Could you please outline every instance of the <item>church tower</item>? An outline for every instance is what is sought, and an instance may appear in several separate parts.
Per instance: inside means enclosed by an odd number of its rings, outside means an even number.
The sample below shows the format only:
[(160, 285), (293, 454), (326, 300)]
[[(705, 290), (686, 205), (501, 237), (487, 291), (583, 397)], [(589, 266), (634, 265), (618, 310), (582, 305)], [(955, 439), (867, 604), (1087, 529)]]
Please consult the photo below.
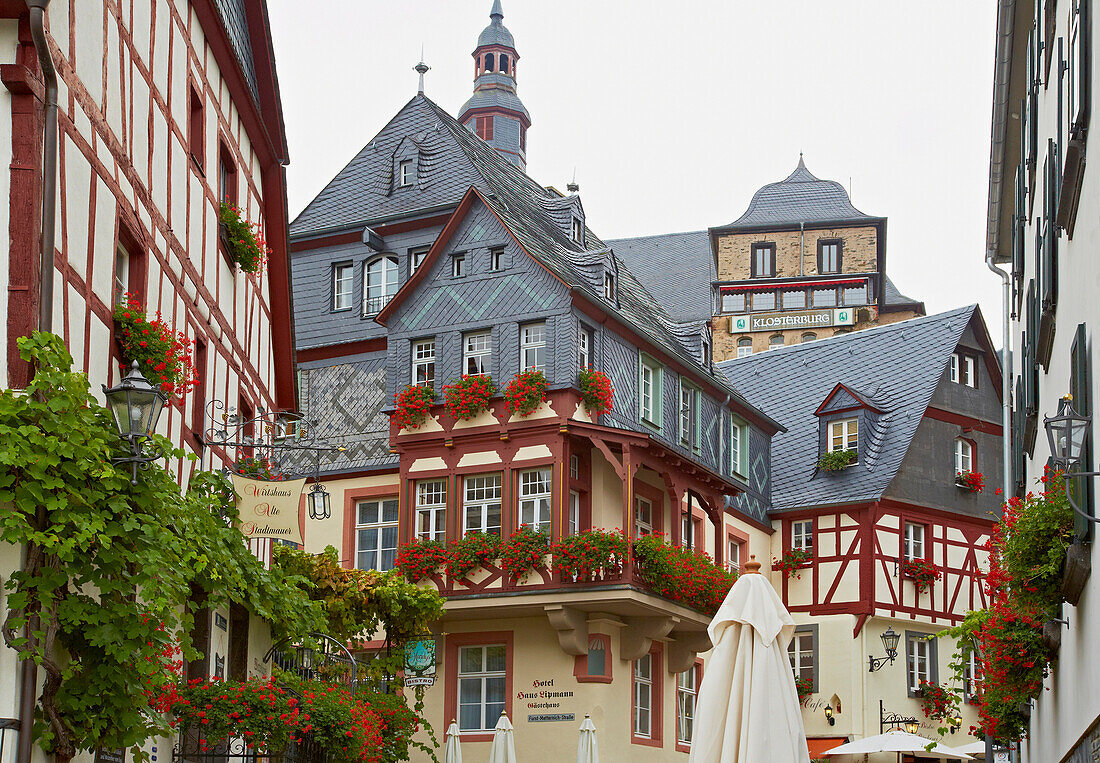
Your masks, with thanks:
[(526, 169), (526, 134), (531, 122), (530, 116), (516, 93), (516, 68), (519, 56), (516, 51), (513, 36), (503, 24), (503, 13), (500, 0), (494, 0), (490, 16), (491, 22), (481, 33), (472, 55), (475, 63), (475, 91), (458, 113), (458, 121), (484, 140), (521, 169)]

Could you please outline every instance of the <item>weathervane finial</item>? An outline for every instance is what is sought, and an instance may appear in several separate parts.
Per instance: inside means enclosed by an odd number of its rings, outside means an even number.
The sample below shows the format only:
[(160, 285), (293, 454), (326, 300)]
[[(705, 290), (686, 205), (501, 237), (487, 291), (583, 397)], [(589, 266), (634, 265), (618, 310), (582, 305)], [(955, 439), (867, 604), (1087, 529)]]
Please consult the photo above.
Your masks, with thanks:
[(412, 68), (419, 74), (418, 94), (424, 94), (425, 85), (424, 80), (424, 75), (431, 69), (424, 61), (424, 51), (422, 45), (421, 58), (417, 65)]

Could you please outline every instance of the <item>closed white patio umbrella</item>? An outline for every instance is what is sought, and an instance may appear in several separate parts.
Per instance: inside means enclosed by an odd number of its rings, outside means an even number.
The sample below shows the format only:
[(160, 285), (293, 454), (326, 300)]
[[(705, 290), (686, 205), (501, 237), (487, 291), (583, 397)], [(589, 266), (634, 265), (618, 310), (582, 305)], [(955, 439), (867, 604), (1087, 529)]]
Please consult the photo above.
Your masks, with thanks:
[[(902, 752), (936, 758), (973, 759), (971, 755), (935, 742), (924, 737), (899, 730), (894, 730), (883, 734), (868, 737), (844, 744), (826, 751), (825, 755), (854, 755), (884, 752), (897, 752), (899, 760)], [(932, 746), (931, 750), (926, 749), (931, 742)]]
[(462, 763), (462, 755), (460, 746), (459, 729), (455, 720), (452, 720), (446, 732), (446, 739), (444, 752), (443, 763)]
[(984, 758), (986, 750), (985, 742), (979, 740), (954, 748), (956, 752), (960, 752), (974, 756), (980, 756)]
[(517, 763), (513, 734), (513, 727), (506, 713), (502, 713), (495, 727), (489, 757), (489, 763)]
[(589, 715), (587, 713), (580, 727), (580, 732), (577, 757), (577, 763), (599, 763), (599, 756), (597, 742), (596, 729)]
[(795, 631), (795, 623), (767, 579), (759, 573), (760, 565), (752, 556), (707, 629), (714, 648), (699, 690), (689, 763), (759, 763), (763, 761), (783, 761), (787, 763), (810, 763), (801, 710), (786, 649)]

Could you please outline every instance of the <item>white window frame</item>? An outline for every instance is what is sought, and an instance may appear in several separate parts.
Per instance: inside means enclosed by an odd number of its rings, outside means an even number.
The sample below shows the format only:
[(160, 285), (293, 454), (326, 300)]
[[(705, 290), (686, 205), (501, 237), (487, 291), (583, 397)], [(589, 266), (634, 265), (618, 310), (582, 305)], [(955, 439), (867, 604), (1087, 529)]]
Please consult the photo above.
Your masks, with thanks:
[[(503, 644), (492, 644), (483, 646), (472, 645), (459, 647), (457, 670), (457, 697), (458, 717), (461, 733), (491, 732), (499, 718), (490, 718), (487, 697), (488, 680), (498, 680), (504, 682), (505, 687), (501, 702), (492, 704), (501, 706), (502, 713), (507, 707), (507, 646)], [(462, 712), (463, 707), (462, 698), (464, 685), (468, 682), (477, 682), (479, 689), (480, 725), (476, 728), (464, 726), (466, 720)], [(469, 651), (481, 649), (481, 671), (463, 671), (464, 655)], [(500, 670), (488, 670), (489, 649), (499, 649), (504, 651), (504, 668)], [(474, 703), (465, 703), (468, 707)]]
[(587, 369), (592, 367), (591, 359), (592, 355), (593, 334), (592, 330), (581, 325), (578, 337), (578, 360), (580, 369)]
[(910, 695), (919, 691), (921, 680), (934, 682), (934, 673), (932, 663), (933, 655), (931, 640), (922, 636), (907, 634), (906, 653), (906, 667), (907, 689)]
[(791, 546), (792, 550), (801, 550), (813, 553), (814, 547), (813, 539), (814, 533), (814, 524), (813, 519), (792, 521), (791, 530)]
[(806, 672), (812, 685), (816, 690), (816, 632), (810, 629), (796, 630), (787, 648), (788, 658), (795, 678), (806, 678)]
[(690, 509), (681, 513), (681, 546), (690, 549), (695, 549), (695, 519)]
[[(633, 671), (633, 728), (635, 736), (648, 739), (652, 738), (654, 686), (652, 653), (648, 653), (634, 661)], [(644, 722), (641, 713), (644, 698), (645, 717)]]
[(977, 381), (976, 374), (977, 370), (974, 356), (956, 352), (951, 355), (950, 379), (952, 382), (973, 388), (977, 388)]
[(981, 666), (976, 652), (971, 648), (964, 660), (962, 678), (963, 676), (963, 687), (964, 699), (968, 700), (973, 697), (977, 696), (981, 679)]
[(381, 312), (398, 290), (399, 274), (397, 258), (391, 255), (387, 255), (370, 259), (364, 265), (363, 292), (363, 304), (362, 309), (363, 315), (373, 315)]
[(769, 338), (768, 350), (774, 350), (785, 346), (785, 337), (782, 335), (774, 335)]
[(695, 714), (698, 692), (698, 682), (697, 665), (692, 664), (688, 669), (678, 674), (677, 679), (677, 743), (690, 746), (693, 734)]
[(426, 258), (431, 248), (430, 246), (411, 249), (409, 252), (410, 258), (410, 275), (416, 272)]
[[(502, 532), (503, 506), (503, 475), (498, 472), (494, 473), (467, 476), (463, 478), (463, 518), (462, 533), (463, 537), (472, 532), (479, 532), (484, 534), (500, 536)], [(496, 511), (495, 525), (490, 518), (490, 511), (494, 506)], [(471, 522), (471, 517), (476, 514), (476, 522)]]
[(338, 311), (350, 310), (353, 306), (354, 262), (345, 262), (335, 263), (332, 268), (332, 311)]
[[(463, 336), (463, 373), (467, 375), (491, 375), (492, 355), (492, 331), (477, 331), (468, 333)], [(470, 366), (472, 361), (475, 366)]]
[(545, 321), (520, 325), (521, 371), (540, 371), (545, 372), (546, 360), (547, 331)]
[(858, 454), (858, 418), (847, 418), (828, 422), (827, 441), (828, 452), (835, 452), (851, 450)]
[(653, 534), (654, 530), (654, 505), (653, 501), (646, 497), (639, 495), (635, 495), (634, 520), (634, 537), (636, 538)]
[(701, 446), (701, 389), (680, 377), (680, 408), (679, 415), (680, 443), (697, 451)]
[(746, 479), (748, 475), (749, 443), (749, 429), (747, 423), (740, 419), (731, 415), (730, 422), (730, 468), (732, 473)]
[(955, 468), (956, 474), (974, 470), (974, 463), (973, 454), (974, 448), (972, 443), (964, 438), (959, 437), (955, 439)]
[(615, 302), (615, 275), (610, 271), (605, 271), (604, 278), (604, 297), (610, 302)]
[(903, 531), (903, 553), (906, 561), (921, 560), (926, 559), (927, 545), (927, 528), (923, 524), (905, 521)]
[(130, 253), (122, 243), (118, 243), (116, 246), (114, 266), (115, 270), (114, 277), (114, 305), (123, 304), (126, 300), (126, 293), (130, 291), (129, 276)]
[(645, 355), (641, 355), (639, 363), (639, 416), (642, 421), (660, 430), (661, 426), (662, 400), (662, 368), (657, 362)]
[(457, 278), (464, 277), (465, 275), (466, 254), (462, 251), (461, 253), (452, 254), (452, 274), (451, 272), (452, 277)]
[(737, 358), (747, 357), (753, 354), (753, 347), (751, 338), (743, 338), (738, 340), (737, 351)]
[(442, 479), (422, 480), (416, 483), (416, 539), (421, 540), (437, 540), (442, 541), (446, 539), (447, 480)]
[(400, 187), (408, 187), (413, 184), (414, 168), (414, 163), (412, 159), (399, 160), (399, 183)]
[(580, 494), (576, 491), (569, 491), (569, 510), (567, 534), (571, 536), (579, 533), (580, 529)]
[(570, 454), (570, 477), (573, 479), (579, 479), (580, 465), (580, 459), (578, 454)]
[(585, 244), (584, 225), (583, 221), (579, 217), (573, 216), (571, 230), (572, 240), (582, 246)]
[[(393, 564), (398, 548), (399, 518), (397, 512), (397, 497), (386, 499), (374, 499), (357, 501), (355, 507), (355, 565), (356, 569), (387, 571), (393, 568)], [(375, 530), (376, 544), (373, 548), (365, 548), (361, 545), (362, 535), (361, 531)], [(368, 504), (375, 504), (375, 521), (362, 522), (362, 509)], [(384, 542), (385, 529), (392, 529), (393, 547), (387, 547)], [(374, 553), (374, 561), (372, 566), (362, 566), (364, 555)], [(393, 520), (387, 520), (385, 512), (387, 503), (392, 504)], [(391, 555), (388, 567), (384, 557), (388, 551)]]
[(551, 520), (552, 469), (548, 466), (540, 468), (526, 470), (519, 472), (519, 498), (518, 502), (519, 526), (530, 526), (537, 531), (549, 533)]
[(492, 272), (498, 272), (503, 269), (502, 264), (504, 252), (504, 249), (500, 248), (490, 249), (490, 265), (489, 270)]
[(435, 338), (413, 341), (412, 346), (412, 363), (411, 384), (415, 386), (424, 386), (434, 389), (435, 351)]
[(727, 535), (726, 564), (727, 569), (732, 572), (739, 572), (741, 565), (741, 552), (742, 542), (732, 536)]

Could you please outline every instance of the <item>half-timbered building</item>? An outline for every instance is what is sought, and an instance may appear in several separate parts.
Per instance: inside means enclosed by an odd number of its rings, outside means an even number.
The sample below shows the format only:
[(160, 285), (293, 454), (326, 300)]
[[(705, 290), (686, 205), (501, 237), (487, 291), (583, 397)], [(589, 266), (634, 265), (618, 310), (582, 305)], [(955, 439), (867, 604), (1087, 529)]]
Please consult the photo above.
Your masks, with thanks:
[[(201, 457), (201, 468), (219, 468), (230, 455), (202, 445), (206, 406), (214, 399), (241, 412), (294, 410), (296, 402), (289, 281), (284, 163), (288, 160), (266, 5), (262, 0), (86, 0), (58, 2), (0, 2), (0, 164), (0, 224), (6, 232), (7, 250), (0, 260), (0, 321), (5, 349), (0, 382), (11, 389), (25, 386), (31, 370), (19, 358), (15, 340), (41, 327), (62, 336), (95, 395), (122, 378), (112, 310), (127, 293), (194, 343), (195, 389), (165, 407), (158, 430), (175, 444)], [(193, 677), (220, 673), (238, 679), (264, 670), (259, 659), (267, 648), (236, 607), (196, 613), (196, 640), (205, 656), (188, 668)], [(255, 274), (244, 273), (231, 260), (219, 232), (219, 204), (224, 199), (236, 204), (248, 220), (259, 225), (272, 253), (265, 269)], [(0, 646), (0, 719), (16, 718), (20, 670), (13, 650)], [(0, 578), (20, 565), (20, 548), (0, 547)], [(51, 70), (56, 73), (56, 126), (47, 118)], [(43, 220), (43, 188), (57, 198), (53, 221)], [(44, 284), (52, 282), (52, 308), (39, 320)], [(195, 464), (182, 460), (168, 464), (184, 482)], [(52, 251), (42, 258), (42, 226), (53, 228)], [(254, 541), (252, 550), (266, 559), (271, 541)], [(42, 29), (43, 57), (36, 52), (35, 35)], [(46, 147), (56, 136), (56, 153)]]
[[(988, 537), (1001, 502), (992, 487), (977, 492), (968, 487), (966, 475), (999, 475), (1001, 468), (1000, 367), (978, 307), (972, 306), (721, 363), (720, 368), (747, 398), (787, 428), (773, 438), (770, 518), (776, 531), (771, 549), (775, 559), (791, 559), (791, 551), (807, 552), (811, 560), (792, 575), (773, 570), (772, 580), (799, 625), (790, 649), (795, 674), (813, 683), (813, 693), (803, 705), (811, 752), (821, 752), (845, 740), (880, 733), (880, 712), (918, 719), (935, 738), (934, 725), (923, 717), (917, 696), (922, 683), (949, 682), (954, 642), (934, 636), (986, 603), (982, 585)], [(889, 629), (898, 634), (897, 658), (870, 670), (869, 657), (885, 657), (881, 635)], [(915, 561), (939, 576), (922, 587), (914, 577)], [(974, 721), (973, 710), (963, 712), (962, 734)], [(977, 676), (970, 672), (964, 690), (970, 694)], [(850, 454), (838, 464), (831, 456)]]

